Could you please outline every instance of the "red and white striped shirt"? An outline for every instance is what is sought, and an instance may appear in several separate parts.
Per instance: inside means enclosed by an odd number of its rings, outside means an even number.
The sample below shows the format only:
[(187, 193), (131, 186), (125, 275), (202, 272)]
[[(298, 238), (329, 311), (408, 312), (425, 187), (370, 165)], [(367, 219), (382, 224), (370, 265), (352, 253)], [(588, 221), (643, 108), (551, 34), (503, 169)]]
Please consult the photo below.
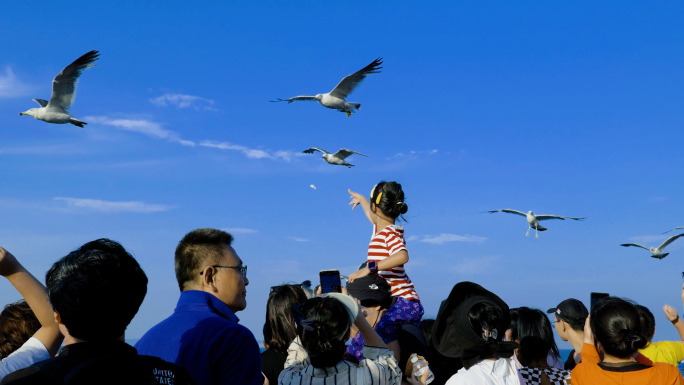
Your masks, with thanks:
[[(406, 250), (405, 243), (403, 235), (404, 231), (402, 226), (389, 225), (378, 232), (374, 225), (374, 235), (372, 236), (368, 251), (368, 262), (372, 260), (379, 262), (402, 250)], [(381, 270), (377, 273), (386, 280), (390, 286), (392, 296), (402, 297), (409, 300), (420, 302), (418, 295), (415, 290), (414, 286), (405, 271), (404, 264), (385, 270)]]

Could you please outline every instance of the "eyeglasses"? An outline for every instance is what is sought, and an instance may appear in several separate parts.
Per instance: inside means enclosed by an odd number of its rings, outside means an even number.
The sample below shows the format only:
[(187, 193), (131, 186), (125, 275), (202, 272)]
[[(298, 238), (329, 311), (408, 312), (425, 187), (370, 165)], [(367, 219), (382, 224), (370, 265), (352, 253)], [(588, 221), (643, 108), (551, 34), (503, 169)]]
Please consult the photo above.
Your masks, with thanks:
[[(214, 268), (230, 268), (239, 270), (243, 278), (246, 278), (247, 272), (247, 266), (228, 266), (216, 265), (211, 266)], [(201, 271), (200, 274), (201, 276), (203, 273), (203, 271)]]

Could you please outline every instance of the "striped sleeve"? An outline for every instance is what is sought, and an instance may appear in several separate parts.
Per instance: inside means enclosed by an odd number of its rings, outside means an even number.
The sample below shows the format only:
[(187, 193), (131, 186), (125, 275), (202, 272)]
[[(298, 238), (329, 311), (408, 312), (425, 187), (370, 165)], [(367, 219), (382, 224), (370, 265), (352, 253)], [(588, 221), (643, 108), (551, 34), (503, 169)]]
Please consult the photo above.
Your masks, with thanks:
[(385, 238), (385, 242), (390, 256), (402, 250), (407, 250), (402, 236), (395, 231), (390, 230)]

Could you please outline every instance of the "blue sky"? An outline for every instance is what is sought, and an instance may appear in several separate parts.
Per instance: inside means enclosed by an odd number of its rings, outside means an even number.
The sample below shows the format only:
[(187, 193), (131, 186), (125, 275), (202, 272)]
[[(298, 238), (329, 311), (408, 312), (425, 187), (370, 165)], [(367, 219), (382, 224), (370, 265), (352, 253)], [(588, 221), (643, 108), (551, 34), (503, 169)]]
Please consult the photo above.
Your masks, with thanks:
[[(684, 224), (680, 166), (682, 162), (684, 31), (681, 27), (682, 5), (641, 2), (566, 3), (452, 2), (414, 3), (320, 2), (70, 2), (66, 5), (53, 2), (23, 1), (0, 4), (0, 206), (0, 242), (41, 278), (54, 261), (85, 242), (102, 236), (118, 240), (136, 256), (150, 278), (149, 294), (126, 334), (135, 339), (173, 311), (178, 295), (172, 264), (174, 247), (184, 234), (197, 227), (229, 228), (237, 238), (233, 246), (249, 267), (248, 308), (238, 315), (260, 340), (269, 286), (291, 281), (317, 280), (319, 269), (337, 268), (347, 275), (364, 259), (371, 228), (362, 213), (349, 210), (347, 188), (367, 194), (378, 180), (395, 180), (403, 184), (409, 209), (406, 230), (411, 261), (406, 268), (431, 316), (456, 282), (468, 280), (480, 283), (513, 305), (547, 309), (572, 296), (588, 303), (592, 290), (627, 297), (652, 308), (657, 320), (656, 339), (678, 338), (660, 309), (667, 303), (682, 311), (680, 295), (684, 240), (671, 244), (669, 257), (655, 261), (646, 250), (619, 247), (622, 242), (642, 242), (657, 247), (666, 237), (660, 233)], [(51, 79), (70, 62), (93, 48), (102, 54), (97, 66), (83, 73), (71, 114), (91, 124), (84, 128), (44, 123), (18, 113), (37, 106), (30, 98), (49, 99)], [(344, 77), (380, 56), (385, 58), (382, 73), (373, 75), (348, 99), (364, 105), (352, 118), (314, 103), (268, 103), (271, 99), (328, 92)], [(523, 236), (528, 226), (522, 217), (481, 212), (505, 208), (588, 218), (585, 222), (549, 221), (539, 239)], [(332, 151), (348, 147), (371, 157), (349, 157), (352, 169), (325, 164), (318, 155), (299, 154), (311, 145)], [(19, 299), (6, 282), (0, 282), (0, 304)]]

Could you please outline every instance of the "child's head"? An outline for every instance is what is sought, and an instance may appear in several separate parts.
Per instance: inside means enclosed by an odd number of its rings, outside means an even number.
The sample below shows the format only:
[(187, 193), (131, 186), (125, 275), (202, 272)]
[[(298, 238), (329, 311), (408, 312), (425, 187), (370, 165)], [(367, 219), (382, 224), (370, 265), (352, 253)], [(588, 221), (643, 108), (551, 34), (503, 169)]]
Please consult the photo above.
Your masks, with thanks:
[(20, 347), (40, 329), (41, 325), (40, 323), (26, 302), (23, 300), (18, 302), (6, 305), (4, 309), (0, 314), (0, 360), (5, 358)]
[(648, 342), (642, 331), (642, 327), (638, 311), (633, 305), (619, 298), (610, 297), (601, 300), (592, 308), (590, 324), (594, 338), (605, 353), (618, 358), (625, 358), (630, 356), (640, 349), (644, 348)]
[(523, 366), (529, 367), (539, 362), (546, 362), (549, 353), (552, 349), (551, 344), (540, 337), (534, 336), (525, 336), (520, 341), (520, 349), (518, 355), (518, 359)]
[(375, 207), (380, 210), (385, 217), (395, 220), (397, 218), (408, 211), (408, 207), (404, 200), (404, 193), (400, 184), (395, 182), (388, 182), (382, 181), (375, 186), (371, 192), (370, 201), (372, 211), (374, 206)]
[(298, 321), (297, 332), (313, 366), (319, 368), (334, 366), (343, 359), (346, 348), (346, 342), (350, 336), (351, 323), (348, 311), (344, 304), (335, 298), (327, 297), (314, 297), (305, 302), (302, 309), (302, 321)]

